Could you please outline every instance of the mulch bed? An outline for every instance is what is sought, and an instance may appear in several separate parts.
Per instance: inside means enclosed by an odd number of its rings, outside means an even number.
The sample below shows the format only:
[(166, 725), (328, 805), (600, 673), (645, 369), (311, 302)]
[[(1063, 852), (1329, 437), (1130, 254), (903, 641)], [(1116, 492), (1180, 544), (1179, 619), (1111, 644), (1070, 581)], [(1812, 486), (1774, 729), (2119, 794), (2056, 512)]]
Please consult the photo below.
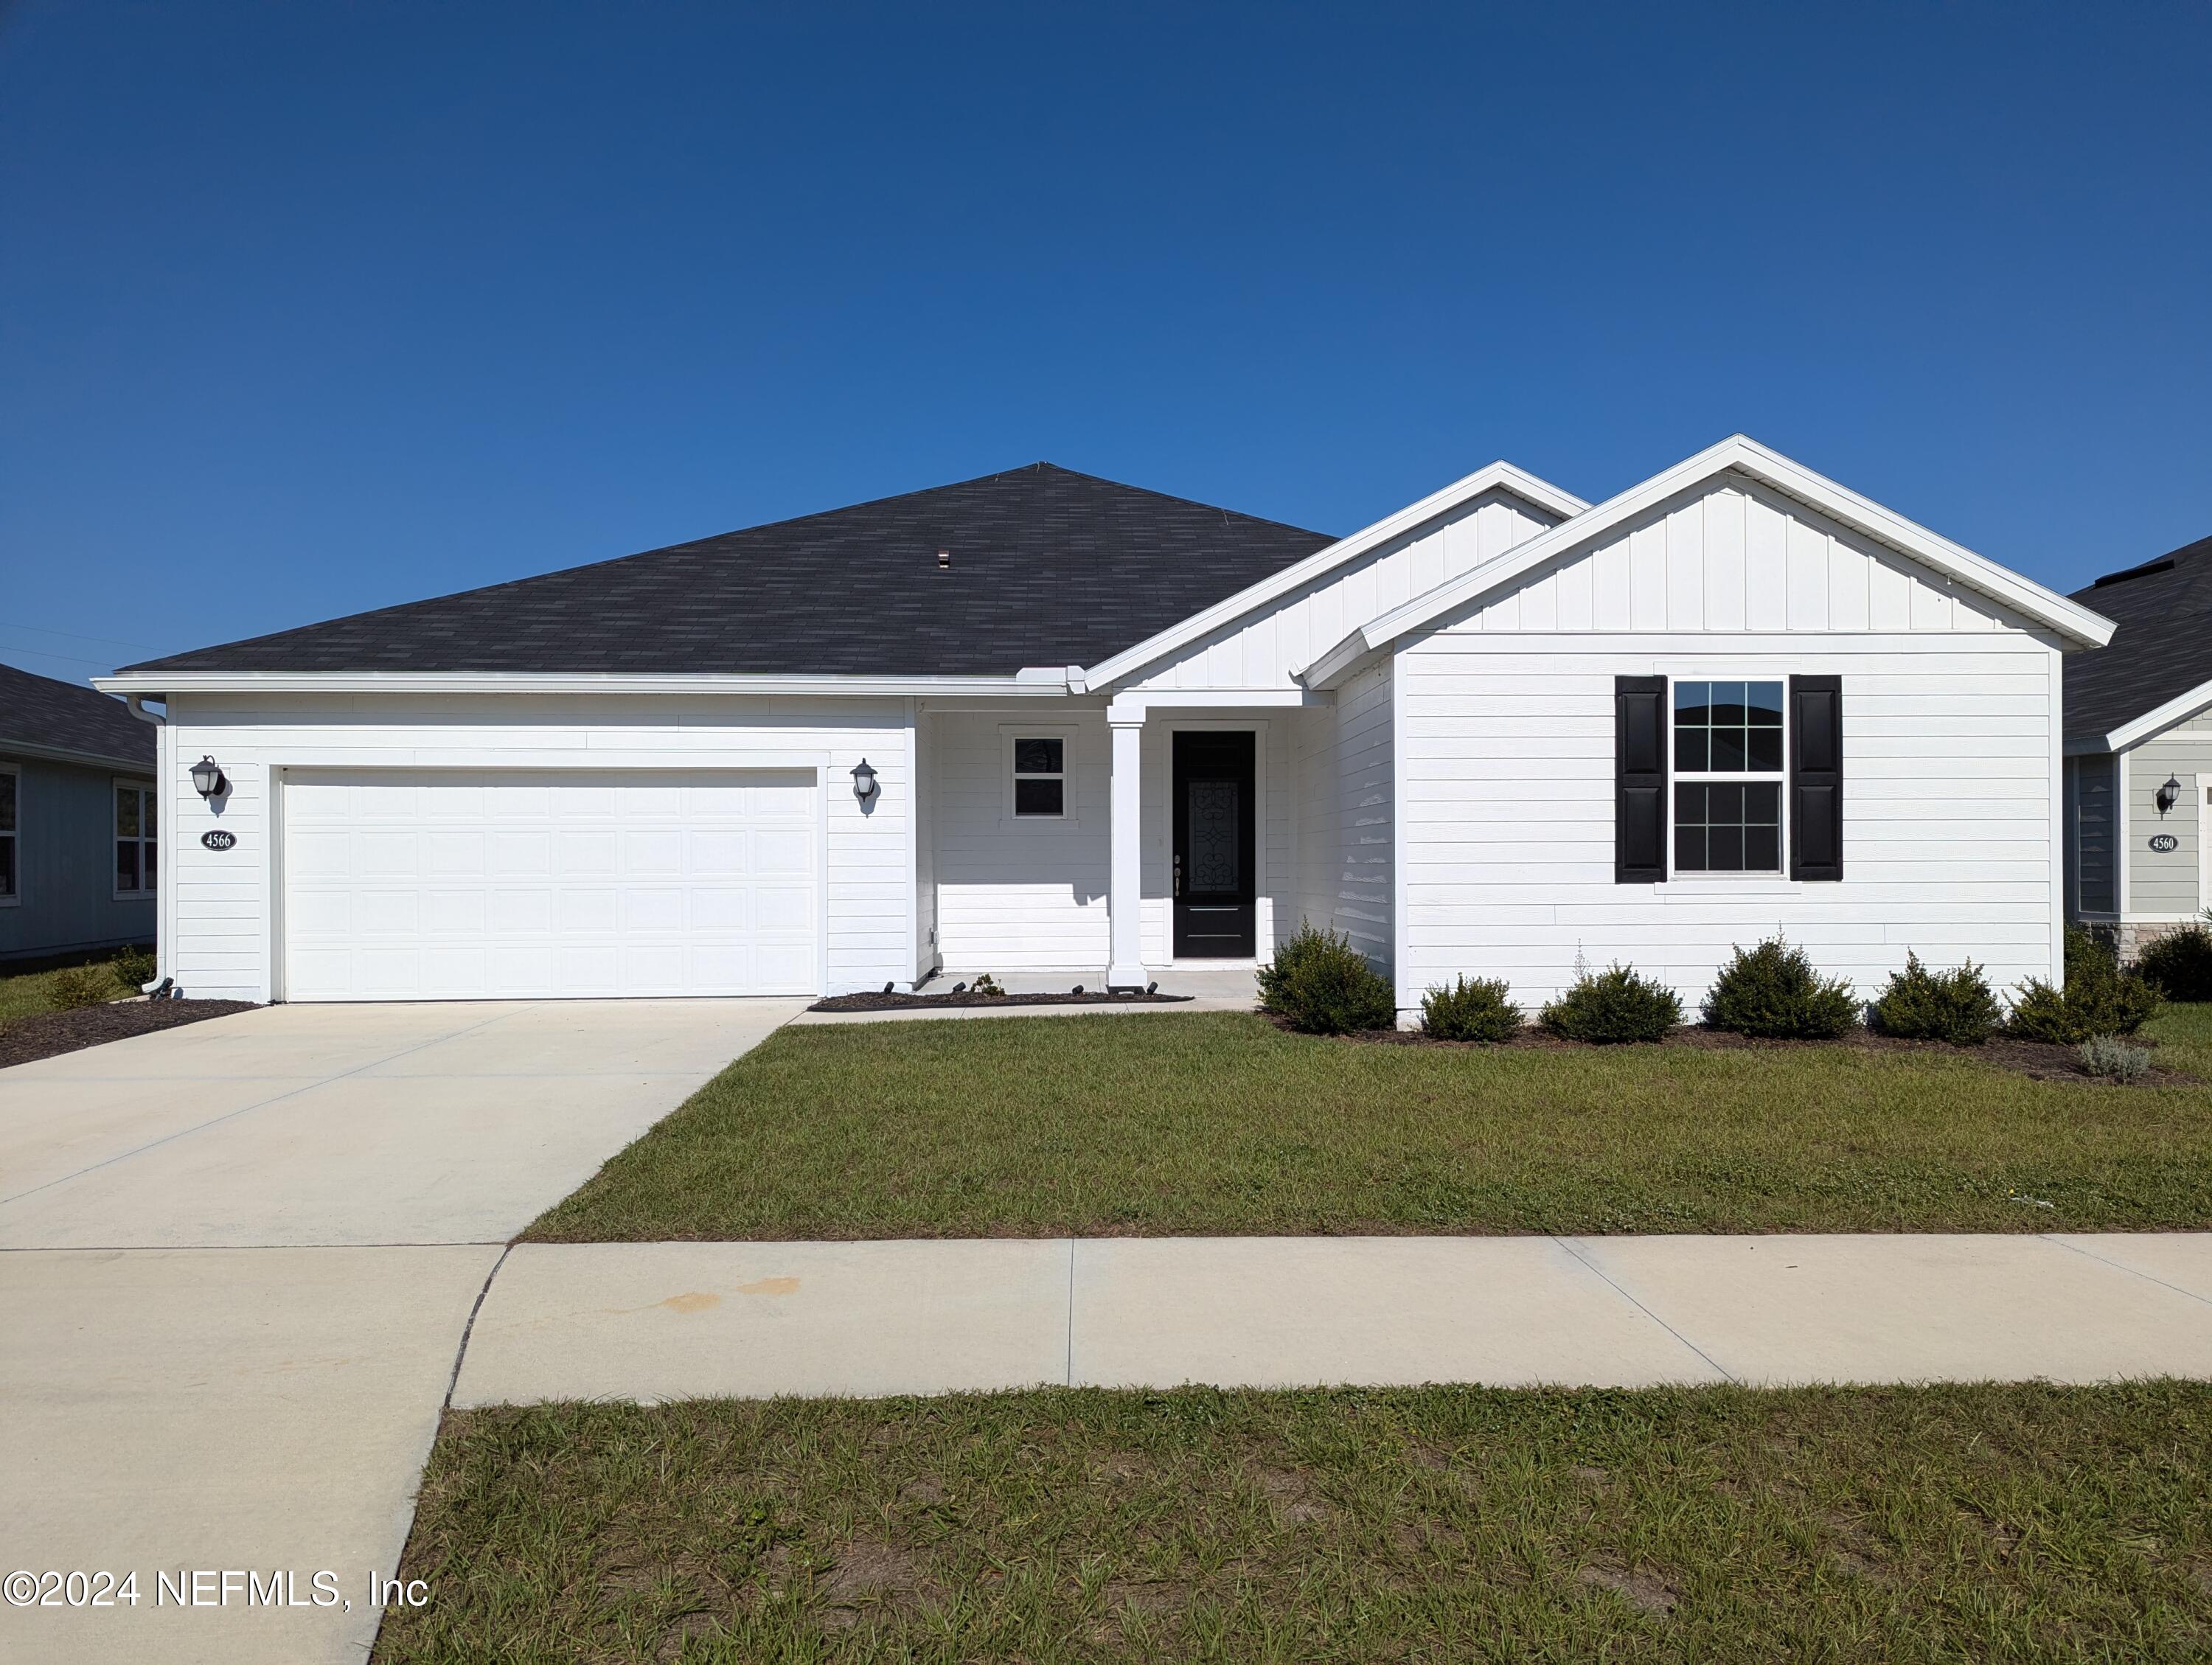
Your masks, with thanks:
[(1103, 992), (981, 995), (972, 993), (927, 994), (867, 992), (825, 998), (807, 1008), (810, 1012), (826, 1012), (958, 1007), (1042, 1006), (1170, 1004), (1189, 1001), (1193, 996), (1160, 994), (1106, 994)]
[(138, 1035), (255, 1009), (253, 1002), (207, 1000), (122, 1000), (77, 1009), (36, 1014), (10, 1021), (0, 1031), (0, 1067), (36, 1060)]
[[(1654, 1045), (1705, 1050), (1771, 1050), (1842, 1046), (1866, 1051), (1956, 1056), (2012, 1070), (2033, 1079), (2087, 1085), (2117, 1085), (2083, 1072), (2075, 1047), (1997, 1035), (1979, 1047), (1964, 1047), (1941, 1042), (1900, 1039), (1859, 1028), (1832, 1042), (1760, 1039), (1698, 1025), (1681, 1025)], [(1440, 1041), (1414, 1030), (1377, 1030), (1335, 1037), (1348, 1042), (1482, 1050), (1485, 1043)], [(1567, 1040), (1532, 1024), (1523, 1027), (1512, 1039), (1494, 1045), (1507, 1048), (1556, 1051), (1590, 1050), (1594, 1043)], [(2154, 1063), (2146, 1076), (2135, 1085), (2149, 1088), (2203, 1085), (2196, 1076)], [(1298, 1033), (1283, 1018), (1269, 1012), (1267, 1018), (1285, 1033)], [(2155, 1049), (2156, 1042), (2145, 1036), (2132, 1036), (2130, 1042)]]

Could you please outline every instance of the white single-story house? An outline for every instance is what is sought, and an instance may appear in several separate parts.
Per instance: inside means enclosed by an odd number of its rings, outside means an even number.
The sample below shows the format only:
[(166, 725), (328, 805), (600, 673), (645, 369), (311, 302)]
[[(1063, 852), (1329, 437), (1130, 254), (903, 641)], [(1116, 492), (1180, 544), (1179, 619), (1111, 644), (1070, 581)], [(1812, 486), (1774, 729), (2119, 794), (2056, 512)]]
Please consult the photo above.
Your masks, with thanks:
[(2112, 930), (2123, 955), (2130, 957), (2150, 939), (2212, 910), (2212, 537), (2099, 579), (2074, 599), (2114, 619), (2117, 628), (2107, 647), (2069, 659), (2065, 689), (2069, 907), (2074, 918)]
[(2066, 887), (2062, 836), (2063, 662), (2109, 639), (2106, 619), (1739, 435), (1594, 507), (1510, 465), (1492, 465), (1341, 539), (1038, 465), (992, 477), (131, 666), (100, 686), (164, 702), (161, 969), (191, 994), (295, 1001), (839, 993), (988, 970), (1136, 987), (1195, 966), (1251, 965), (1303, 919), (1346, 933), (1395, 983), (1401, 1011), (1457, 972), (1503, 976), (1533, 1005), (1590, 966), (1627, 961), (1697, 999), (1731, 948), (1779, 929), (1869, 993), (1915, 949), (1932, 964), (1973, 957), (2001, 984), (2059, 974)]

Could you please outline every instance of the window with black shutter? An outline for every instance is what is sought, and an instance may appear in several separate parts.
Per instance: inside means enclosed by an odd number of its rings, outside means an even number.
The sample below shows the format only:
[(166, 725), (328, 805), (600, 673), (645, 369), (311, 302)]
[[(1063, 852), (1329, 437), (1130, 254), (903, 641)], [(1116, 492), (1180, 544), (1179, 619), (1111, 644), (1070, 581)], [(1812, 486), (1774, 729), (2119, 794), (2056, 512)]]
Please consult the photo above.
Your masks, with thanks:
[(1843, 876), (1843, 794), (1841, 678), (1835, 676), (1796, 676), (1790, 678), (1790, 876), (1805, 882), (1840, 881)]
[(1616, 883), (1654, 883), (1666, 879), (1668, 864), (1666, 798), (1668, 787), (1667, 678), (1661, 677), (1616, 677)]

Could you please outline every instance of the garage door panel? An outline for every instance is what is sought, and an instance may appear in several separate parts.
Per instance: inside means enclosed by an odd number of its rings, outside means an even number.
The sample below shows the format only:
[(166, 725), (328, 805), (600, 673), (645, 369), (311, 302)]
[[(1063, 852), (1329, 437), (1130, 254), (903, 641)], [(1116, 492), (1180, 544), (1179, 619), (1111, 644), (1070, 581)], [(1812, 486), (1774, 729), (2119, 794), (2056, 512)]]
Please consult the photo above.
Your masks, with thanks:
[(599, 777), (552, 773), (337, 770), (296, 773), (284, 783), (286, 995), (295, 1000), (523, 998), (807, 993), (819, 987), (817, 789), (803, 772), (610, 772)]

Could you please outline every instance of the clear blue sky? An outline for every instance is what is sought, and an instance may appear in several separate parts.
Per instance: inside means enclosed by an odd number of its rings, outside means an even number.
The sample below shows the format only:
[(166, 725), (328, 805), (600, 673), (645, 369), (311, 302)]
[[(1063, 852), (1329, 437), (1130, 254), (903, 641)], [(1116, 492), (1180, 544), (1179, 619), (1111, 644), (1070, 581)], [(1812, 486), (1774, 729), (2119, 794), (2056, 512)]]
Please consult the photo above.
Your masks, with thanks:
[(1762, 5), (1006, 7), (20, 0), (0, 15), (0, 659), (59, 676), (956, 479), (1039, 459), (1325, 530), (1346, 532), (1501, 454), (1595, 500), (1741, 428), (1991, 556), (2063, 588), (2212, 531), (2212, 5)]

